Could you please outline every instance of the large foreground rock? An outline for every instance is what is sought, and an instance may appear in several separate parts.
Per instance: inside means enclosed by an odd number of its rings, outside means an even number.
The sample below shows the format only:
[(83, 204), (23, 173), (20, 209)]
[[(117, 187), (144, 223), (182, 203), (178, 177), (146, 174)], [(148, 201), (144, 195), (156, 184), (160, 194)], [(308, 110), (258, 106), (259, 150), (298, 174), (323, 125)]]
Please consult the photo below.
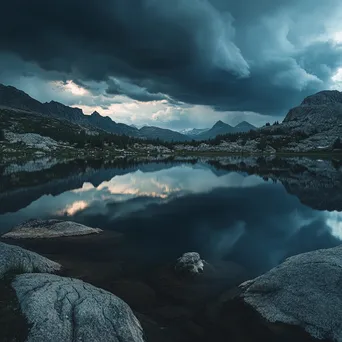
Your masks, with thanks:
[(241, 285), (243, 300), (270, 323), (282, 323), (301, 327), (313, 337), (319, 339), (325, 339), (333, 341), (342, 341), (342, 256), (342, 246), (330, 249), (320, 250), (295, 256), (288, 259), (282, 264), (256, 279), (246, 282)]
[(79, 236), (84, 235), (95, 234), (101, 232), (102, 230), (97, 228), (93, 228), (77, 223), (69, 221), (53, 220), (29, 220), (15, 227), (9, 232), (3, 235), (2, 238), (21, 239), (49, 238), (62, 237)]
[(46, 274), (24, 274), (16, 277), (12, 284), (16, 292), (23, 314), (27, 317), (28, 323), (32, 325), (27, 342), (74, 342), (78, 341), (89, 342), (143, 342), (143, 332), (139, 322), (127, 304), (111, 293), (75, 279)]
[(43, 273), (52, 273), (61, 270), (61, 265), (48, 259), (33, 252), (29, 251), (17, 246), (13, 246), (0, 242), (0, 278), (2, 278), (7, 272), (24, 273), (40, 272)]

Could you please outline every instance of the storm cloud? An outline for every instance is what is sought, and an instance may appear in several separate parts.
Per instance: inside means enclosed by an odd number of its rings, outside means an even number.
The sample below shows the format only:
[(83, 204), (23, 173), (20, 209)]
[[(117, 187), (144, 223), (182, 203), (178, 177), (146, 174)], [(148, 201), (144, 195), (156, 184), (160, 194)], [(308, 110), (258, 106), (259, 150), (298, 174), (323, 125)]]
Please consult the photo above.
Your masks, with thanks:
[[(91, 82), (106, 84), (102, 88), (105, 103), (107, 95), (127, 96), (136, 101), (171, 101), (194, 105), (207, 105), (218, 111), (249, 111), (273, 116), (286, 114), (287, 110), (301, 101), (304, 96), (333, 86), (332, 78), (342, 65), (342, 52), (338, 35), (341, 30), (342, 3), (338, 0), (289, 0), (285, 2), (278, 0), (244, 0), (239, 2), (232, 0), (104, 0), (100, 2), (75, 0), (45, 1), (4, 0), (0, 25), (0, 53), (15, 56), (33, 67), (25, 73), (64, 81), (70, 79), (81, 85)], [(6, 80), (11, 77), (9, 67)]]

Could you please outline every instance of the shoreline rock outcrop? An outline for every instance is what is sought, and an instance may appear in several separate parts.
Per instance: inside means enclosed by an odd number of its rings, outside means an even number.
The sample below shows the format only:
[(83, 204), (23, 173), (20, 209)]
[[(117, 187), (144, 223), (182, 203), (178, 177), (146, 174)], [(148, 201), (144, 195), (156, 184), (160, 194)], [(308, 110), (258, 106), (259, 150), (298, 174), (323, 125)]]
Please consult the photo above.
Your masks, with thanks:
[(130, 308), (126, 303), (111, 293), (79, 280), (48, 274), (24, 274), (16, 277), (12, 283), (19, 301), (21, 309), (31, 327), (27, 342), (36, 342), (40, 341), (51, 342), (71, 342), (75, 341), (92, 342), (144, 342), (142, 327)]
[(332, 341), (342, 341), (342, 332), (341, 325), (342, 313), (341, 309), (342, 301), (342, 289), (341, 285), (342, 273), (342, 246), (306, 253), (294, 256), (288, 259), (282, 264), (263, 275), (240, 285), (242, 292), (239, 296), (243, 301), (269, 323), (298, 327), (310, 334), (313, 338)]
[(36, 253), (29, 251), (17, 246), (10, 245), (0, 242), (0, 279), (4, 277), (5, 274), (9, 272), (22, 273), (30, 273), (35, 272), (48, 273), (52, 273), (60, 271), (62, 267), (61, 265), (42, 256)]
[(62, 237), (79, 236), (93, 234), (97, 234), (103, 231), (97, 228), (92, 228), (75, 222), (50, 219), (51, 220), (30, 220), (23, 223), (15, 227), (9, 232), (3, 235), (2, 238), (7, 239), (34, 239), (51, 238)]

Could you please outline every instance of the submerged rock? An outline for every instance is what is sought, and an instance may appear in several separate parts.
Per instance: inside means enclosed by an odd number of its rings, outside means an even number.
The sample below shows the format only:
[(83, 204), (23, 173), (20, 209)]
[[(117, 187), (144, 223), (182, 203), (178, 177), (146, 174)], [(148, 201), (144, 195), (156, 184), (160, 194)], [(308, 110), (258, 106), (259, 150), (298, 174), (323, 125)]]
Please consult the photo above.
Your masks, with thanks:
[(75, 341), (92, 342), (143, 342), (143, 331), (139, 322), (128, 305), (117, 297), (110, 293), (79, 280), (46, 274), (27, 274), (17, 276), (12, 284), (18, 299), (23, 313), (32, 327), (26, 342), (71, 342)]
[(23, 223), (15, 227), (9, 232), (3, 235), (2, 238), (21, 239), (51, 238), (60, 237), (80, 236), (82, 235), (97, 234), (103, 230), (97, 228), (93, 228), (77, 223), (69, 221), (53, 220), (30, 220)]
[(186, 273), (194, 275), (198, 274), (203, 273), (204, 269), (204, 262), (201, 258), (199, 254), (195, 252), (189, 252), (184, 254), (179, 258), (178, 259), (175, 266), (175, 270), (180, 273), (186, 274)]
[(9, 272), (22, 273), (30, 273), (34, 272), (49, 273), (57, 272), (61, 269), (61, 265), (35, 253), (24, 249), (20, 247), (6, 244), (0, 242), (0, 278), (2, 278), (5, 274)]
[(270, 323), (280, 323), (300, 327), (316, 339), (325, 339), (331, 341), (342, 341), (342, 330), (341, 326), (342, 314), (342, 289), (341, 285), (342, 273), (342, 245), (335, 248), (311, 252), (295, 256), (288, 259), (282, 264), (256, 279), (245, 282), (240, 287), (242, 291), (241, 298), (246, 303)]

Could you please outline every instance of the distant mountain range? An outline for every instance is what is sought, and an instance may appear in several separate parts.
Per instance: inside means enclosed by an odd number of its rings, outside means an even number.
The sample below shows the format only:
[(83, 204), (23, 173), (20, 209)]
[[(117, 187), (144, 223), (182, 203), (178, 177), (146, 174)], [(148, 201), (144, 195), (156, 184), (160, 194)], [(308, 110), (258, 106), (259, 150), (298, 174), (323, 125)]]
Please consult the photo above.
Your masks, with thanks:
[(168, 129), (163, 129), (158, 127), (150, 126), (145, 126), (139, 129), (139, 131), (142, 136), (147, 137), (150, 139), (158, 139), (166, 141), (174, 141), (183, 142), (191, 140), (189, 137), (178, 132), (173, 131)]
[(187, 129), (184, 129), (180, 131), (180, 133), (188, 136), (193, 137), (197, 136), (202, 133), (207, 131), (211, 128), (196, 129), (198, 128), (191, 128)]
[(205, 140), (214, 138), (218, 135), (230, 133), (246, 132), (257, 128), (245, 121), (233, 127), (219, 120), (211, 129), (196, 129), (186, 130), (179, 132), (152, 126), (146, 126), (139, 129), (136, 126), (117, 123), (107, 116), (102, 116), (96, 111), (89, 115), (85, 115), (81, 109), (67, 106), (55, 101), (42, 103), (32, 98), (24, 92), (14, 87), (0, 84), (0, 107), (4, 107), (41, 115), (47, 117), (51, 117), (67, 121), (88, 129), (102, 130), (113, 134), (122, 135), (124, 134), (133, 137), (153, 139), (158, 139), (170, 142), (175, 141), (183, 142), (193, 140)]
[(256, 128), (256, 127), (252, 125), (245, 121), (242, 122), (235, 126), (232, 126), (223, 122), (220, 120), (215, 123), (212, 128), (198, 133), (194, 138), (196, 140), (205, 140), (212, 139), (219, 135), (222, 135), (232, 133), (248, 132), (248, 131), (257, 129)]

